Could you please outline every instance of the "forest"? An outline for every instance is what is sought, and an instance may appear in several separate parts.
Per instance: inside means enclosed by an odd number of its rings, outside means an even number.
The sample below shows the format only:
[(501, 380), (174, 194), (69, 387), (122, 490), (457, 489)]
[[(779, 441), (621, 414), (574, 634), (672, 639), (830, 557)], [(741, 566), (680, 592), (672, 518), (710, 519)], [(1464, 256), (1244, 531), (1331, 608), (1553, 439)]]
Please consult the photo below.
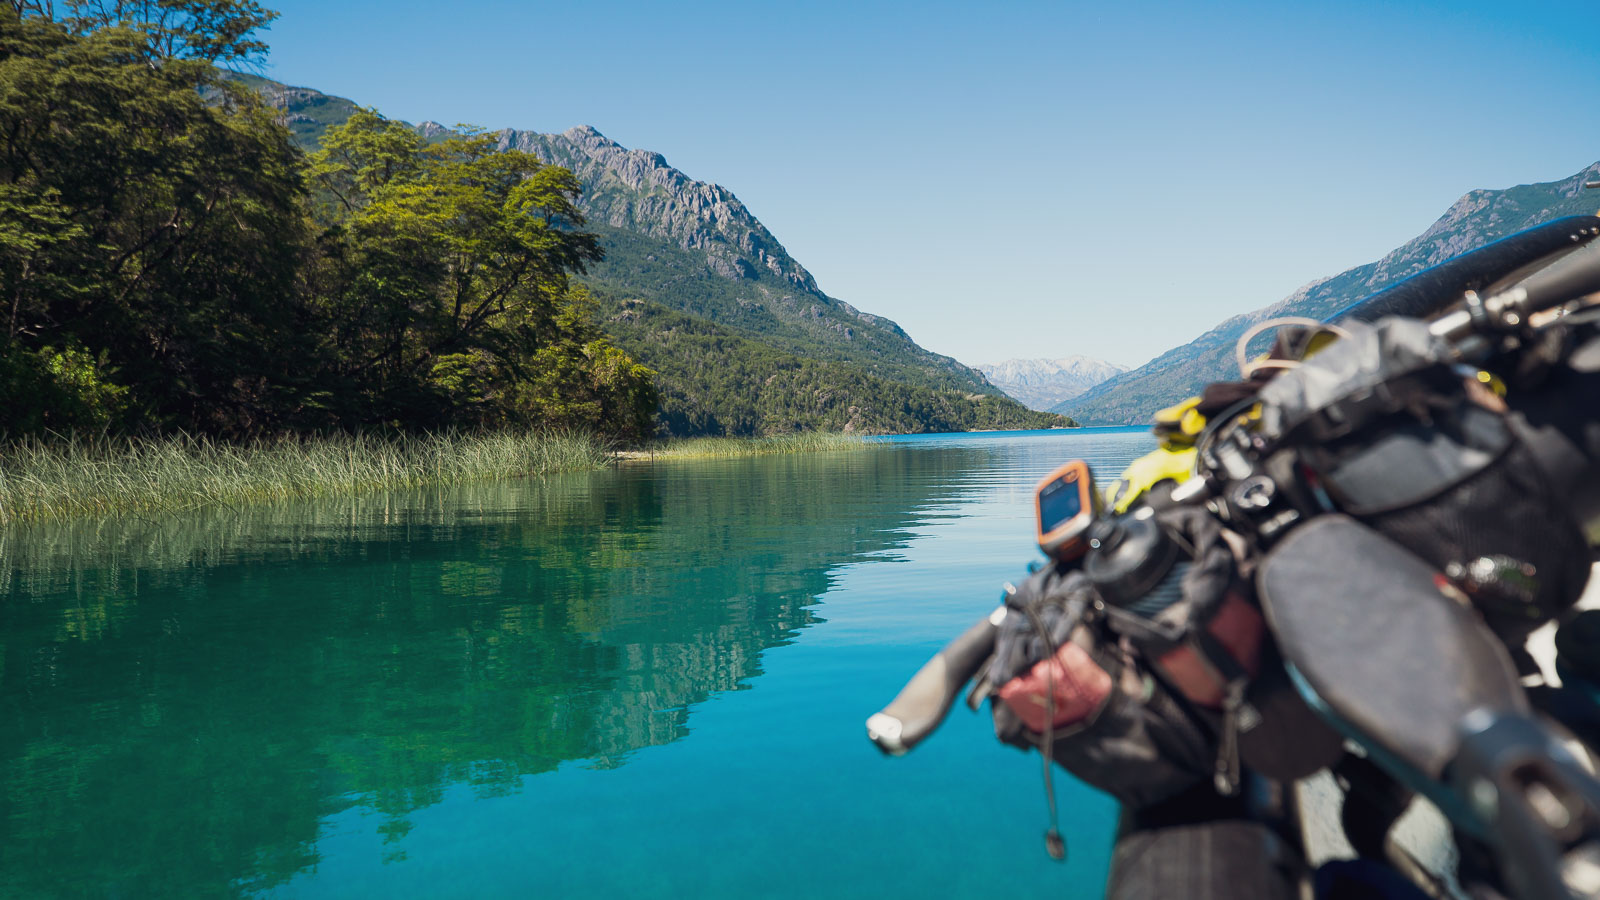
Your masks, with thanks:
[(231, 440), (344, 431), (411, 433), (441, 429), (578, 428), (630, 443), (653, 435), (659, 400), (653, 373), (613, 345), (594, 320), (595, 301), (571, 279), (602, 255), (576, 204), (580, 187), (570, 172), (519, 152), (496, 152), (491, 138), (468, 129), (428, 142), (408, 127), (365, 109), (325, 134), (316, 152), (302, 152), (276, 113), (227, 72), (259, 61), (267, 47), (256, 35), (276, 14), (249, 0), (116, 0), (63, 4), (37, 0), (10, 0), (0, 4), (0, 382), (0, 432), (11, 438), (40, 434), (199, 435)]

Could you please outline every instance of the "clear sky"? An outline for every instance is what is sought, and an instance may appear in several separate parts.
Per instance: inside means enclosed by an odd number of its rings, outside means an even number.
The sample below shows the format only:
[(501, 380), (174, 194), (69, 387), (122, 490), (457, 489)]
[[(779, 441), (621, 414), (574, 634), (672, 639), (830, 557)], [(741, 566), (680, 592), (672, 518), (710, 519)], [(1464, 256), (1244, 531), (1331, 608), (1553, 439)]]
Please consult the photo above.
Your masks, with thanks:
[(1422, 231), (1467, 190), (1563, 179), (1600, 158), (1600, 2), (1162, 2), (1082, 3), (714, 2), (266, 0), (283, 14), (269, 32), (268, 77), (352, 98), (394, 118), (554, 131), (588, 123), (625, 146), (656, 151), (689, 176), (729, 187), (834, 297), (897, 321), (924, 347), (973, 363), (1080, 353), (1135, 365), (1194, 337), (1229, 315), (1275, 301), (1307, 282), (1377, 258)]

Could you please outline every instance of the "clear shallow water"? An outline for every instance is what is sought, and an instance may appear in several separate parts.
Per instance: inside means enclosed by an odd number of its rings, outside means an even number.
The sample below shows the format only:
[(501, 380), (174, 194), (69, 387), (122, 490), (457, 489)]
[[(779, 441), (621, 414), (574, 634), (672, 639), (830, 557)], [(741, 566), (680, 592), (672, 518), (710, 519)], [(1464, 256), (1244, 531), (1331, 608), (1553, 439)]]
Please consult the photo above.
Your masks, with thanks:
[(1037, 760), (993, 742), (986, 716), (956, 710), (942, 732), (905, 759), (883, 759), (864, 738), (863, 723), (937, 647), (985, 612), (1031, 558), (1031, 484), (1065, 458), (1087, 457), (1105, 479), (1152, 444), (1144, 430), (1088, 429), (892, 439), (863, 452), (627, 466), (601, 473), (165, 520), (0, 532), (0, 897), (656, 897), (1101, 896), (1114, 805), (1061, 775), (1057, 779), (1070, 861), (1053, 865), (1041, 848), (1045, 814)]

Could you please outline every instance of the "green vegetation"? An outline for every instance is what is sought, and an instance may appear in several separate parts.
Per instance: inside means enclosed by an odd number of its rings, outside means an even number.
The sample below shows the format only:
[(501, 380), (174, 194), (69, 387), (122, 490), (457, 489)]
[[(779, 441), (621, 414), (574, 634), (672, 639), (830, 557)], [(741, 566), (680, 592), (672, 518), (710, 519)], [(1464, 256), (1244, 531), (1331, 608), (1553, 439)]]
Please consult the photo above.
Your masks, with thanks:
[(867, 443), (861, 436), (826, 432), (807, 432), (809, 433), (760, 437), (708, 437), (671, 439), (660, 444), (623, 454), (625, 458), (663, 459), (720, 458), (850, 450), (859, 450), (867, 447)]
[(650, 373), (613, 346), (591, 321), (592, 301), (568, 279), (601, 254), (575, 205), (578, 186), (571, 173), (522, 153), (496, 153), (491, 139), (468, 131), (428, 144), (409, 128), (362, 110), (323, 134), (322, 150), (308, 158), (259, 95), (217, 69), (217, 63), (250, 59), (265, 48), (250, 35), (276, 15), (248, 1), (187, 0), (181, 3), (71, 5), (59, 18), (52, 4), (0, 4), (0, 317), (0, 433), (198, 434), (233, 440), (309, 432), (383, 430), (589, 428), (615, 439), (638, 440), (653, 434), (656, 396)]
[[(883, 432), (1059, 427), (1071, 420), (1030, 412), (957, 362), (922, 349), (891, 321), (862, 313), (826, 295), (736, 198), (721, 188), (692, 180), (652, 155), (626, 151), (588, 128), (560, 135), (508, 132), (503, 139), (511, 146), (570, 168), (585, 188), (580, 202), (605, 253), (574, 278), (601, 298), (602, 327), (623, 351), (656, 370), (663, 396), (662, 427), (671, 434), (771, 434), (810, 429), (839, 430), (852, 423), (861, 430)], [(359, 109), (349, 100), (246, 76), (242, 78), (286, 114), (300, 141), (311, 147)], [(647, 326), (670, 329), (664, 334), (630, 326), (634, 300), (642, 300), (675, 317), (653, 316)], [(720, 335), (714, 364), (700, 357), (707, 332)], [(719, 206), (716, 224), (705, 224), (694, 211), (709, 203)], [(771, 376), (807, 367), (805, 377)], [(653, 166), (642, 180), (632, 166)], [(429, 129), (433, 140), (453, 135)]]
[(611, 460), (610, 449), (583, 432), (464, 434), (450, 432), (388, 439), (346, 435), (232, 443), (201, 437), (174, 436), (147, 440), (23, 439), (0, 449), (0, 525), (130, 512), (151, 513), (447, 483), (471, 482), (601, 467)]
[(678, 312), (645, 300), (622, 301), (601, 297), (605, 328), (627, 352), (656, 371), (661, 394), (661, 421), (671, 435), (769, 435), (808, 431), (871, 433), (955, 432), (971, 430), (1047, 428), (1070, 424), (1070, 420), (1051, 414), (1031, 411), (1007, 398), (967, 391), (916, 386), (874, 374), (854, 364), (816, 359), (783, 351), (702, 318)]
[(382, 490), (469, 483), (600, 468), (618, 459), (720, 458), (864, 449), (868, 444), (858, 435), (816, 432), (765, 437), (708, 437), (671, 439), (631, 451), (617, 451), (588, 432), (547, 430), (534, 432), (438, 433), (384, 437), (344, 434), (235, 442), (183, 435), (149, 439), (24, 438), (0, 447), (0, 528), (13, 524), (101, 517), (121, 513), (162, 513), (327, 496), (352, 496)]
[[(1049, 427), (1068, 420), (1025, 410), (954, 361), (919, 348), (896, 326), (827, 297), (730, 193), (682, 178), (658, 198), (678, 228), (688, 194), (727, 206), (734, 232), (662, 238), (647, 222), (617, 219), (633, 194), (616, 178), (591, 177), (589, 203), (611, 223), (586, 231), (578, 175), (468, 127), (427, 134), (340, 99), (217, 68), (258, 58), (266, 46), (252, 36), (277, 15), (251, 1), (177, 0), (141, 4), (0, 4), (0, 397), (0, 441), (47, 434), (196, 435), (237, 443), (306, 434), (588, 429), (604, 440), (636, 444), (657, 435), (773, 435), (817, 430), (865, 433)], [(753, 265), (730, 248), (742, 233), (765, 263)], [(573, 159), (594, 177), (595, 159)]]
[[(604, 248), (604, 258), (589, 266), (581, 280), (602, 295), (650, 300), (676, 312), (713, 322), (725, 331), (765, 344), (769, 350), (823, 362), (852, 364), (867, 375), (925, 389), (1004, 395), (955, 361), (932, 353), (915, 344), (894, 324), (868, 315), (865, 319), (812, 287), (800, 287), (771, 272), (752, 268), (737, 278), (722, 277), (712, 268), (705, 251), (684, 248), (635, 231), (598, 224), (593, 228)], [(616, 190), (609, 183), (597, 190)]]
[(330, 346), (324, 348), (346, 388), (321, 400), (339, 421), (399, 422), (431, 429), (464, 422), (477, 427), (592, 426), (632, 441), (652, 433), (656, 396), (649, 372), (611, 346), (591, 320), (592, 301), (566, 277), (601, 255), (595, 236), (574, 229), (584, 223), (574, 204), (579, 188), (571, 173), (516, 151), (495, 152), (491, 137), (470, 133), (428, 144), (411, 129), (363, 109), (324, 135), (321, 149), (310, 157), (309, 173), (318, 187), (318, 219), (343, 239), (338, 258), (322, 268), (316, 311)]

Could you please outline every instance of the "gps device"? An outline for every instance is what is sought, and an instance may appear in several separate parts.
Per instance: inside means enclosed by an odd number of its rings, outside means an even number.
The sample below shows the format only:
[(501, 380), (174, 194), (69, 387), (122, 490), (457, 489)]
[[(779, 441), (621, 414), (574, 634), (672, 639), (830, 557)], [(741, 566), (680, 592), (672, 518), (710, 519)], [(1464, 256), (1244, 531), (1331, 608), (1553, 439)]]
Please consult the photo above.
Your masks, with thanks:
[(1094, 483), (1090, 467), (1082, 460), (1075, 460), (1058, 467), (1035, 488), (1035, 504), (1038, 529), (1038, 544), (1046, 555), (1059, 560), (1070, 560), (1082, 556), (1087, 548), (1085, 536), (1089, 527), (1102, 512), (1102, 502)]

